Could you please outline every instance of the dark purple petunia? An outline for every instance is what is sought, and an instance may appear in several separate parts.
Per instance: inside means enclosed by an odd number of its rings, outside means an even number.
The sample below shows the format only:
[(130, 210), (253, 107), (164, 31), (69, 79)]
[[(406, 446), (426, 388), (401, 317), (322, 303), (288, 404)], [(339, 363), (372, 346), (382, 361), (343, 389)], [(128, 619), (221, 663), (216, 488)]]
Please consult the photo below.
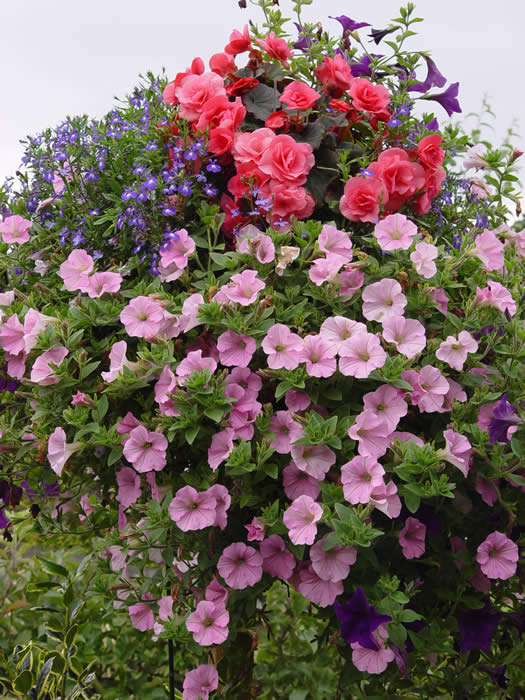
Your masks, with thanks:
[(483, 608), (470, 610), (457, 613), (457, 618), (460, 634), (460, 653), (466, 653), (472, 649), (477, 648), (484, 651), (489, 652), (491, 646), (492, 638), (502, 618), (502, 614), (490, 612), (490, 607), (488, 604)]
[(357, 22), (350, 18), (344, 15), (341, 15), (336, 17), (330, 15), (329, 17), (338, 21), (342, 26), (344, 32), (349, 31), (354, 31), (360, 28), (367, 26), (372, 26), (366, 22)]
[(439, 129), (439, 124), (437, 118), (434, 117), (431, 121), (426, 124), (426, 126), (427, 130), (432, 131), (438, 131)]
[(379, 30), (373, 29), (368, 36), (378, 45), (382, 40), (386, 36), (392, 33), (398, 29), (397, 27), (388, 28), (383, 30)]
[(459, 82), (451, 84), (443, 93), (433, 95), (423, 96), (421, 99), (436, 101), (443, 107), (450, 117), (453, 113), (461, 113), (462, 111), (457, 99), (459, 87)]
[(353, 78), (354, 77), (358, 78), (363, 76), (370, 77), (372, 74), (372, 62), (371, 58), (380, 58), (384, 55), (376, 54), (369, 54), (371, 56), (365, 55), (361, 58), (359, 62), (355, 63), (349, 63)]
[(508, 430), (510, 426), (517, 425), (522, 422), (517, 413), (517, 409), (507, 400), (508, 392), (506, 392), (497, 403), (494, 407), (493, 412), (493, 417), (488, 428), (490, 443), (493, 446), (496, 442), (506, 444), (511, 441), (508, 435)]
[(424, 57), (427, 64), (427, 76), (424, 82), (412, 85), (406, 89), (409, 91), (424, 93), (433, 87), (443, 87), (446, 83), (446, 78), (441, 74), (436, 65), (429, 57)]
[(378, 646), (371, 635), (380, 625), (392, 621), (392, 618), (381, 613), (368, 603), (367, 599), (362, 589), (359, 586), (350, 600), (342, 605), (337, 600), (334, 604), (335, 612), (341, 623), (341, 635), (348, 643), (357, 642), (362, 646), (368, 649), (374, 650), (378, 650)]
[(390, 644), (388, 648), (391, 648), (394, 653), (396, 663), (398, 667), (399, 671), (403, 678), (409, 681), (408, 670), (408, 661), (407, 650), (394, 644)]
[(312, 45), (317, 42), (317, 39), (311, 36), (304, 33), (304, 29), (296, 22), (294, 22), (299, 34), (299, 40), (293, 44), (295, 49), (300, 50), (306, 53)]
[(483, 666), (479, 666), (480, 670), (484, 671), (490, 676), (493, 683), (497, 685), (502, 688), (506, 688), (508, 685), (508, 681), (505, 676), (506, 665), (501, 666), (497, 667), (490, 667), (485, 665)]
[(4, 509), (0, 507), (0, 529), (7, 529), (10, 525), (11, 524), (5, 513)]

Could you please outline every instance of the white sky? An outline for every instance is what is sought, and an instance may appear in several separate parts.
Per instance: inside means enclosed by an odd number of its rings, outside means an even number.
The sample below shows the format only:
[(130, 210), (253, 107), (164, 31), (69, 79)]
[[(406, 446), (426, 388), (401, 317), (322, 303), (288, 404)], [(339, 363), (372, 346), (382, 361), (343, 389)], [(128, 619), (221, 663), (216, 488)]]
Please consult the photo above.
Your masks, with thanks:
[[(0, 183), (18, 167), (22, 152), (18, 141), (25, 136), (57, 124), (67, 115), (86, 113), (92, 116), (102, 116), (112, 105), (114, 96), (122, 96), (133, 88), (139, 73), (158, 72), (164, 66), (171, 77), (188, 66), (195, 55), (207, 60), (212, 54), (223, 50), (233, 28), (242, 28), (249, 19), (260, 24), (262, 16), (260, 9), (249, 5), (247, 10), (239, 9), (237, 0), (81, 0), (0, 0), (0, 31), (2, 100), (0, 104)], [(410, 44), (415, 49), (430, 50), (437, 65), (450, 82), (460, 81), (459, 100), (465, 114), (480, 111), (483, 96), (487, 95), (496, 117), (494, 132), (486, 132), (495, 145), (502, 140), (514, 120), (521, 122), (516, 129), (525, 135), (525, 101), (523, 97), (525, 2), (520, 0), (418, 0), (415, 11), (426, 20), (414, 27), (421, 33)], [(345, 14), (358, 21), (368, 21), (376, 28), (384, 28), (399, 10), (399, 0), (371, 0), (359, 3), (348, 0), (315, 0), (303, 13), (305, 20), (320, 21), (336, 36), (341, 31), (340, 24), (327, 16)], [(292, 0), (279, 0), (283, 14), (291, 17)], [(440, 121), (446, 118), (445, 112), (435, 102), (429, 104)], [(515, 145), (525, 151), (525, 140), (515, 137)]]

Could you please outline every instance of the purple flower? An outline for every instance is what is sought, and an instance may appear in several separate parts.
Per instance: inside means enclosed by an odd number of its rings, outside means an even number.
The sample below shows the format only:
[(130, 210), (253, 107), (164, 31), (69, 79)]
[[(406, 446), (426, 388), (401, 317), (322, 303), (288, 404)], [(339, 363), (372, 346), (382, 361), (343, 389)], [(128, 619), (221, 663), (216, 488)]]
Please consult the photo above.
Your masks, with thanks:
[(354, 31), (362, 27), (371, 26), (368, 22), (357, 22), (350, 18), (344, 15), (333, 17), (335, 16), (329, 16), (329, 17), (338, 21), (342, 26), (344, 32), (349, 31), (349, 32)]
[(493, 412), (493, 417), (488, 428), (490, 443), (493, 446), (496, 442), (506, 444), (511, 441), (508, 435), (508, 431), (509, 427), (516, 425), (522, 422), (517, 413), (517, 409), (507, 400), (508, 392), (506, 392), (494, 407)]
[(446, 78), (441, 74), (436, 65), (430, 58), (425, 56), (424, 58), (427, 64), (427, 76), (424, 82), (412, 85), (406, 89), (409, 91), (424, 93), (433, 87), (443, 87), (446, 83)]
[(0, 529), (7, 529), (10, 525), (11, 524), (5, 513), (3, 508), (0, 508)]
[(502, 617), (502, 613), (494, 613), (490, 612), (490, 607), (487, 603), (486, 607), (460, 612), (456, 615), (460, 633), (460, 652), (463, 654), (475, 648), (489, 652), (491, 647), (492, 637), (496, 630)]
[(453, 113), (461, 113), (462, 111), (457, 99), (459, 87), (459, 82), (451, 84), (443, 93), (433, 95), (423, 96), (421, 99), (436, 101), (443, 107), (450, 117)]
[(397, 30), (397, 27), (393, 27), (382, 30), (373, 29), (368, 36), (378, 45), (383, 38)]
[(309, 47), (318, 40), (309, 35), (304, 33), (304, 29), (296, 22), (294, 22), (299, 34), (299, 40), (293, 45), (295, 49), (300, 50), (304, 52), (308, 52)]
[(362, 646), (368, 649), (378, 650), (378, 647), (371, 634), (374, 631), (382, 624), (393, 621), (391, 617), (382, 614), (376, 609), (368, 603), (366, 596), (361, 588), (357, 587), (353, 596), (347, 603), (342, 604), (337, 601), (334, 604), (335, 611), (337, 616), (341, 622), (341, 633), (343, 637), (348, 643), (357, 642)]

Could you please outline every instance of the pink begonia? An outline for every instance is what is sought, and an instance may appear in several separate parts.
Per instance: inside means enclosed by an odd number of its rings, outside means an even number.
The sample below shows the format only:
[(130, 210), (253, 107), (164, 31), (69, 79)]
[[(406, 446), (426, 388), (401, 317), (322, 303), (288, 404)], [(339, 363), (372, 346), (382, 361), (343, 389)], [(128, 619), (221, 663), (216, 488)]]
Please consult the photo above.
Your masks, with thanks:
[(380, 674), (385, 670), (390, 662), (394, 660), (395, 655), (393, 650), (385, 647), (384, 639), (385, 641), (388, 637), (385, 625), (381, 625), (371, 634), (379, 648), (375, 650), (367, 648), (356, 642), (351, 642), (352, 652), (352, 662), (359, 671), (365, 671), (371, 674)]
[(408, 358), (414, 357), (424, 350), (426, 345), (425, 327), (419, 321), (411, 319), (407, 319), (402, 316), (391, 316), (383, 321), (383, 329), (382, 334), (384, 339), (388, 342), (394, 344), (397, 350)]
[(293, 461), (284, 468), (282, 473), (283, 479), (283, 485), (286, 497), (292, 501), (302, 495), (306, 495), (315, 500), (319, 495), (321, 491), (319, 485), (318, 480), (308, 474), (304, 471), (298, 469)]
[[(139, 602), (129, 607), (128, 610), (133, 626), (140, 631), (144, 631), (153, 629), (155, 621), (153, 611), (150, 603), (146, 602)], [(142, 596), (142, 600), (152, 600), (153, 598), (151, 594), (147, 593)]]
[(227, 639), (229, 632), (228, 628), (229, 620), (229, 614), (224, 605), (205, 600), (199, 602), (195, 611), (189, 615), (186, 621), (186, 627), (193, 635), (194, 641), (203, 646), (208, 646), (214, 644), (221, 644)]
[(168, 442), (165, 436), (157, 432), (148, 432), (144, 425), (139, 425), (131, 430), (129, 437), (125, 442), (123, 449), (124, 456), (133, 466), (140, 473), (162, 470), (166, 464), (166, 451), (168, 446)]
[(262, 541), (259, 547), (260, 552), (263, 559), (263, 571), (274, 577), (284, 580), (288, 579), (292, 574), (294, 570), (296, 562), (296, 558), (286, 547), (283, 539), (278, 535), (271, 535)]
[(0, 224), (0, 234), (4, 243), (9, 244), (22, 244), (30, 240), (28, 230), (32, 227), (33, 223), (19, 215), (11, 215), (5, 219)]
[(448, 336), (446, 340), (441, 343), (436, 353), (436, 357), (458, 371), (462, 370), (468, 353), (476, 352), (478, 348), (478, 344), (468, 331), (461, 331), (456, 338), (452, 336)]
[(424, 242), (418, 242), (415, 247), (415, 251), (410, 254), (410, 258), (417, 273), (426, 279), (430, 279), (436, 274), (437, 270), (436, 264), (433, 262), (438, 256), (438, 250), (435, 245)]
[(305, 472), (319, 481), (323, 480), (331, 467), (336, 463), (336, 455), (327, 445), (294, 445), (291, 449), (291, 455), (294, 462), (298, 469)]
[(369, 392), (363, 396), (364, 409), (373, 411), (381, 418), (385, 421), (390, 431), (394, 431), (399, 423), (400, 419), (406, 415), (408, 410), (408, 405), (403, 396), (401, 390), (388, 384), (383, 384), (378, 389), (373, 392)]
[(357, 416), (355, 422), (348, 431), (349, 437), (358, 442), (358, 450), (359, 454), (364, 456), (379, 457), (385, 454), (390, 444), (390, 437), (391, 431), (387, 423), (375, 411), (365, 410)]
[(390, 518), (397, 518), (400, 514), (402, 505), (397, 490), (396, 484), (392, 481), (375, 487), (372, 491), (368, 505), (374, 507), (382, 512)]
[(126, 357), (127, 345), (126, 341), (119, 341), (113, 345), (109, 354), (110, 366), (110, 370), (107, 372), (101, 372), (101, 377), (107, 382), (113, 382), (121, 373), (124, 366), (131, 370), (135, 370), (139, 367), (138, 363), (128, 361)]
[(180, 104), (180, 115), (185, 119), (192, 122), (198, 119), (208, 101), (218, 96), (226, 96), (226, 92), (224, 86), (224, 81), (220, 76), (213, 72), (204, 72), (197, 74), (191, 73), (185, 76), (177, 87), (174, 88), (175, 95)]
[(244, 253), (254, 255), (261, 264), (266, 264), (272, 262), (275, 258), (275, 247), (271, 237), (263, 233), (251, 224), (249, 224), (240, 229), (237, 238), (237, 251)]
[(425, 553), (425, 546), (426, 526), (416, 518), (408, 517), (403, 528), (399, 534), (399, 542), (402, 548), (403, 554), (407, 559), (419, 558)]
[(55, 346), (55, 347), (43, 353), (38, 357), (34, 361), (30, 377), (32, 382), (37, 383), (41, 386), (47, 386), (57, 384), (61, 379), (55, 375), (53, 370), (50, 365), (55, 365), (60, 366), (64, 359), (69, 354), (69, 350), (63, 346)]
[(491, 306), (496, 308), (503, 313), (508, 312), (511, 316), (515, 315), (517, 307), (515, 302), (511, 294), (504, 286), (497, 282), (489, 280), (487, 280), (488, 287), (481, 289), (477, 287), (476, 292), (476, 296), (473, 304), (473, 308), (480, 306)]
[(173, 615), (173, 603), (174, 601), (171, 595), (166, 595), (161, 597), (158, 601), (159, 611), (159, 616), (160, 620), (165, 621), (169, 620)]
[(502, 532), (494, 531), (478, 546), (476, 560), (480, 564), (481, 570), (489, 579), (498, 579), (507, 580), (516, 573), (519, 556), (518, 546)]
[(178, 489), (168, 508), (169, 516), (183, 532), (203, 529), (214, 525), (216, 517), (216, 498), (208, 491), (199, 492), (189, 485)]
[(243, 527), (248, 531), (247, 538), (248, 541), (260, 541), (264, 540), (265, 532), (265, 525), (254, 516), (251, 523)]
[(63, 281), (65, 286), (68, 291), (74, 291), (79, 290), (84, 291), (88, 283), (88, 276), (93, 271), (94, 265), (93, 259), (84, 249), (76, 249), (71, 252), (66, 261), (61, 264), (59, 270), (59, 274)]
[(231, 498), (228, 489), (223, 485), (218, 483), (213, 485), (204, 492), (212, 496), (216, 499), (216, 504), (215, 519), (213, 525), (220, 528), (221, 530), (225, 529), (227, 522), (227, 512), (231, 504)]
[(130, 301), (120, 313), (120, 320), (123, 324), (128, 335), (133, 337), (150, 338), (156, 335), (159, 331), (164, 318), (164, 311), (162, 306), (157, 302), (147, 296), (137, 296)]
[(335, 358), (337, 351), (333, 344), (324, 339), (322, 335), (309, 335), (304, 338), (304, 345), (301, 354), (301, 362), (306, 362), (306, 371), (309, 376), (324, 378), (330, 377), (335, 373), (337, 366), (337, 362)]
[(298, 412), (306, 410), (311, 402), (310, 398), (306, 392), (293, 390), (288, 390), (285, 395), (285, 404), (289, 410), (297, 413)]
[(343, 581), (347, 578), (351, 567), (356, 561), (357, 557), (357, 550), (353, 547), (336, 546), (327, 551), (323, 550), (327, 535), (314, 544), (310, 550), (310, 556), (312, 567), (315, 572), (322, 580), (336, 582)]
[(339, 349), (339, 371), (346, 376), (350, 376), (361, 379), (368, 377), (373, 370), (383, 367), (386, 361), (387, 354), (381, 346), (379, 338), (371, 333), (366, 332), (364, 333), (359, 333), (344, 342), (344, 343)]
[(504, 245), (497, 237), (494, 232), (485, 229), (482, 233), (477, 235), (475, 239), (475, 246), (473, 252), (483, 263), (486, 269), (490, 271), (502, 269), (504, 262)]
[(67, 444), (65, 431), (61, 427), (57, 427), (50, 436), (48, 440), (48, 460), (53, 471), (60, 477), (64, 467), (68, 460), (74, 452), (81, 448), (78, 443)]
[(210, 448), (208, 450), (208, 464), (214, 472), (222, 462), (230, 455), (233, 450), (233, 430), (229, 428), (213, 435)]
[(217, 368), (217, 363), (212, 357), (202, 357), (202, 350), (196, 350), (187, 353), (187, 355), (179, 364), (176, 369), (176, 375), (183, 383), (193, 372), (198, 371), (209, 370), (212, 375)]
[(300, 439), (304, 436), (304, 430), (300, 423), (294, 420), (290, 411), (277, 411), (272, 417), (270, 421), (269, 430), (275, 435), (275, 439), (272, 438), (270, 445), (280, 454), (286, 454), (290, 452), (292, 443)]
[(221, 364), (228, 366), (247, 367), (249, 364), (256, 349), (256, 343), (254, 339), (248, 336), (242, 336), (228, 329), (218, 337), (217, 344)]
[(376, 225), (374, 230), (374, 234), (382, 250), (389, 251), (401, 249), (405, 250), (409, 249), (418, 231), (417, 226), (405, 216), (403, 214), (395, 213), (387, 216)]
[(362, 292), (363, 305), (362, 310), (363, 316), (368, 320), (374, 320), (382, 322), (389, 317), (402, 315), (407, 302), (406, 298), (402, 291), (401, 285), (396, 280), (388, 278), (385, 278), (375, 283), (367, 285)]
[(499, 480), (494, 483), (490, 480), (483, 478), (477, 473), (475, 483), (475, 489), (487, 505), (492, 506), (498, 500), (499, 496), (498, 488)]
[(373, 490), (377, 487), (384, 485), (383, 475), (385, 471), (381, 464), (372, 456), (363, 456), (359, 455), (341, 466), (341, 480), (345, 500), (354, 505), (360, 503), (366, 504), (370, 499)]
[(367, 329), (365, 324), (347, 318), (342, 316), (336, 316), (325, 319), (320, 328), (320, 335), (335, 346), (337, 353), (347, 340), (360, 333), (367, 333)]
[(339, 230), (335, 226), (324, 224), (318, 238), (319, 249), (328, 257), (330, 255), (340, 257), (342, 264), (351, 261), (353, 256), (352, 249), (352, 243), (349, 234)]
[(302, 495), (293, 501), (290, 507), (284, 512), (283, 521), (289, 532), (289, 537), (294, 545), (305, 544), (311, 545), (314, 541), (317, 533), (317, 527), (316, 523), (321, 519), (323, 512), (323, 508), (310, 497), (306, 495)]
[(342, 265), (344, 264), (340, 256), (330, 255), (325, 258), (319, 258), (314, 260), (309, 270), (309, 278), (316, 286), (320, 286), (326, 282), (336, 280), (337, 276)]
[(360, 263), (355, 264), (351, 263), (344, 266), (337, 278), (337, 283), (341, 285), (337, 296), (343, 297), (348, 301), (354, 294), (354, 293), (362, 287), (364, 280), (364, 272), (356, 266), (360, 264)]
[(334, 582), (330, 580), (324, 580), (316, 573), (311, 563), (300, 570), (296, 590), (300, 593), (307, 599), (321, 607), (327, 607), (333, 605), (337, 597), (343, 593), (344, 587), (341, 581)]
[(141, 495), (141, 483), (140, 476), (132, 469), (128, 467), (123, 467), (117, 473), (118, 493), (116, 499), (123, 507), (127, 507), (135, 503)]
[(268, 331), (266, 336), (262, 342), (262, 349), (268, 356), (268, 367), (271, 369), (277, 369), (284, 368), (290, 370), (296, 369), (299, 364), (299, 355), (303, 347), (303, 339), (298, 335), (294, 333), (285, 325), (279, 323), (273, 325)]
[(86, 282), (83, 286), (83, 290), (87, 293), (90, 298), (97, 298), (101, 296), (105, 293), (115, 293), (119, 291), (122, 281), (121, 275), (117, 273), (108, 271), (97, 272), (87, 278)]
[(259, 582), (262, 577), (263, 572), (262, 565), (263, 562), (262, 557), (257, 551), (241, 542), (236, 542), (225, 548), (218, 561), (217, 566), (220, 575), (229, 587), (240, 590), (254, 585)]
[(446, 449), (441, 449), (437, 451), (437, 455), (442, 459), (447, 461), (459, 469), (465, 478), (468, 474), (472, 457), (472, 446), (466, 437), (450, 429), (443, 432), (446, 443)]
[(227, 285), (221, 288), (221, 301), (223, 296), (228, 302), (238, 303), (243, 306), (247, 306), (256, 301), (259, 292), (265, 287), (265, 283), (257, 277), (257, 272), (253, 270), (244, 270), (243, 272), (233, 275)]
[(209, 700), (209, 693), (214, 691), (218, 688), (219, 678), (217, 670), (214, 666), (207, 664), (202, 664), (195, 669), (185, 674), (183, 686), (183, 700)]

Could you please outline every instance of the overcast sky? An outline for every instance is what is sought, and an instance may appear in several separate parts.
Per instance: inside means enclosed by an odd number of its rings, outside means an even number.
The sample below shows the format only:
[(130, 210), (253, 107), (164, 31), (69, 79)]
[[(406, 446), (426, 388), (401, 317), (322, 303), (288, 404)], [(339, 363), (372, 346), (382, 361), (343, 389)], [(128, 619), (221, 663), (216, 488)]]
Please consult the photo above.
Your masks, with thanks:
[[(0, 107), (0, 183), (18, 167), (22, 152), (19, 139), (60, 122), (65, 116), (85, 113), (101, 117), (112, 105), (114, 96), (122, 96), (132, 89), (140, 72), (159, 72), (163, 66), (171, 77), (188, 66), (196, 55), (206, 60), (214, 53), (222, 51), (233, 28), (242, 28), (249, 18), (259, 24), (262, 15), (259, 8), (249, 5), (247, 10), (239, 9), (237, 0), (88, 0), (0, 0), (0, 18), (2, 57), (0, 72), (3, 97)], [(460, 81), (459, 100), (465, 114), (480, 111), (483, 95), (487, 96), (496, 116), (494, 132), (487, 132), (494, 143), (500, 142), (515, 119), (517, 131), (525, 134), (525, 100), (523, 95), (525, 3), (520, 0), (419, 0), (416, 4), (417, 14), (426, 20), (416, 26), (421, 35), (412, 40), (411, 48), (431, 51), (437, 65), (450, 82)], [(336, 36), (341, 30), (340, 25), (327, 16), (345, 14), (358, 21), (367, 21), (377, 28), (385, 28), (401, 4), (395, 0), (370, 0), (366, 3), (347, 0), (315, 0), (303, 12), (305, 20), (320, 21)], [(286, 16), (291, 16), (292, 0), (281, 0), (280, 6)], [(432, 103), (439, 120), (447, 116), (439, 105)], [(525, 150), (524, 139), (515, 137), (515, 145)]]

